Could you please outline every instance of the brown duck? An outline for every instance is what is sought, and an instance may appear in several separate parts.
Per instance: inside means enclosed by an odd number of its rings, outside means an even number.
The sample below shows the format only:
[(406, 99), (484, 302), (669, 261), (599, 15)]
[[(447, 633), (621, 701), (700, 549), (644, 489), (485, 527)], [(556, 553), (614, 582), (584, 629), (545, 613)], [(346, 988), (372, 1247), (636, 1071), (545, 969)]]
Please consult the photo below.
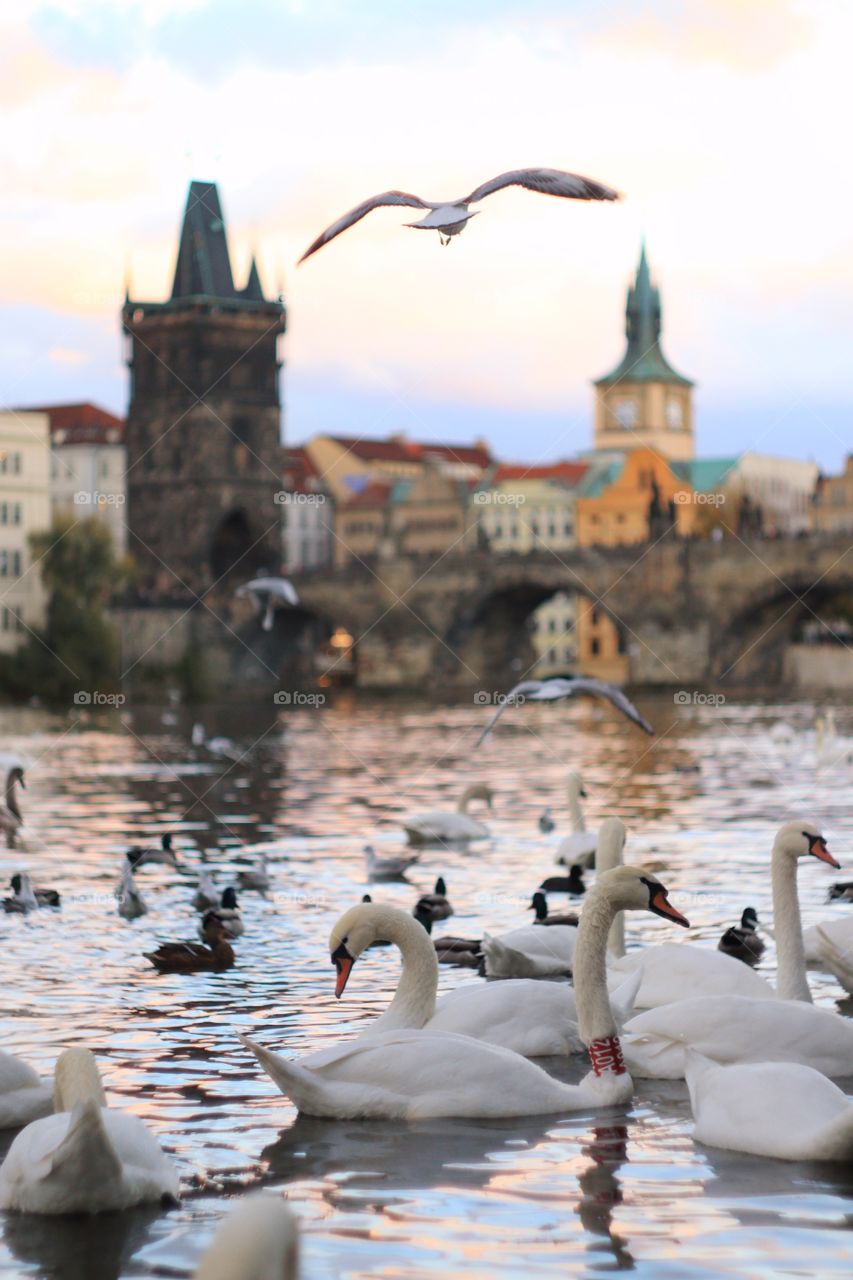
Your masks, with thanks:
[(203, 936), (207, 945), (190, 942), (175, 942), (162, 944), (157, 950), (143, 955), (161, 972), (182, 972), (219, 971), (232, 967), (235, 962), (235, 955), (229, 941), (232, 936), (217, 917), (215, 912), (208, 912), (202, 921)]

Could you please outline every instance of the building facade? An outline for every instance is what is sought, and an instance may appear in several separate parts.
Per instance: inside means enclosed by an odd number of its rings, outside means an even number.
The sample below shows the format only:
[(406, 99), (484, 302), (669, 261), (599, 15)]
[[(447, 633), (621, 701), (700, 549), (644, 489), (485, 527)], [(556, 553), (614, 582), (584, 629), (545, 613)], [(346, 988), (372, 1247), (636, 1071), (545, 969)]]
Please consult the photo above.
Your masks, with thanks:
[(171, 297), (163, 303), (126, 300), (122, 314), (131, 384), (126, 430), (128, 551), (136, 566), (136, 589), (141, 600), (151, 602), (187, 601), (216, 588), (229, 592), (236, 580), (277, 571), (280, 565), (280, 454), (279, 341), (286, 325), (284, 304), (265, 298), (254, 259), (244, 288), (234, 285), (221, 203), (215, 184), (195, 181), (189, 185)]
[(333, 559), (334, 529), (334, 499), (303, 446), (283, 450), (282, 469), (282, 490), (279, 496), (282, 509), (282, 560), (286, 572), (292, 573), (312, 571), (330, 566)]
[(101, 520), (110, 528), (116, 553), (121, 556), (126, 548), (126, 458), (124, 444), (124, 420), (90, 403), (42, 406), (34, 412), (44, 412), (49, 419), (51, 456), (50, 483), (52, 516), (78, 520), (92, 516)]
[(853, 453), (847, 456), (844, 471), (838, 475), (821, 475), (816, 484), (811, 515), (811, 526), (816, 533), (853, 533)]
[(621, 361), (612, 372), (595, 381), (595, 449), (599, 451), (626, 450), (644, 447), (652, 448), (667, 458), (681, 460), (692, 458), (694, 453), (693, 382), (675, 371), (661, 350), (662, 309), (659, 289), (653, 282), (643, 244), (633, 285), (628, 290), (626, 309), (626, 351)]
[(355, 561), (370, 562), (377, 559), (393, 559), (397, 557), (440, 557), (454, 552), (460, 553), (473, 543), (474, 531), (468, 516), (469, 492), (466, 484), (447, 475), (440, 466), (428, 462), (414, 479), (371, 482), (347, 500), (336, 504), (334, 559), (339, 568)]
[(26, 639), (28, 630), (39, 630), (45, 623), (46, 595), (30, 544), (31, 534), (46, 532), (51, 523), (50, 498), (50, 454), (49, 421), (46, 413), (23, 411), (19, 412), (0, 412), (0, 652), (14, 653)]
[(488, 447), (482, 442), (456, 445), (414, 441), (400, 433), (384, 439), (365, 439), (354, 437), (318, 435), (306, 442), (304, 449), (316, 471), (337, 501), (345, 503), (372, 483), (389, 484), (402, 480), (415, 480), (429, 466), (449, 478), (472, 486), (494, 463)]

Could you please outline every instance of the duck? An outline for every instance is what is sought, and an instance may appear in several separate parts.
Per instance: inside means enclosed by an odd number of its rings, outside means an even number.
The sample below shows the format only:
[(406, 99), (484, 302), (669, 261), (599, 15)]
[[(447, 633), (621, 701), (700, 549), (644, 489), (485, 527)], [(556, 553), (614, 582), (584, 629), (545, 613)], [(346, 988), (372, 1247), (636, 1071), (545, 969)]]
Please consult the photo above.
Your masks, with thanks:
[(366, 845), (364, 849), (368, 879), (376, 881), (385, 880), (395, 880), (403, 878), (410, 867), (414, 865), (419, 859), (419, 855), (394, 855), (383, 857), (377, 855), (372, 845)]
[[(39, 908), (49, 907), (56, 908), (61, 907), (61, 896), (59, 891), (54, 888), (36, 887), (32, 890)], [(10, 886), (16, 896), (22, 889), (23, 873), (17, 873), (10, 878)]]
[(538, 822), (538, 829), (544, 834), (549, 834), (554, 831), (556, 824), (552, 816), (551, 809), (547, 807), (539, 817)]
[[(591, 1058), (592, 1069), (577, 1086), (560, 1082), (523, 1056), (504, 1047), (453, 1032), (408, 1028), (376, 1031), (296, 1061), (287, 1059), (240, 1033), (239, 1038), (278, 1087), (305, 1114), (342, 1119), (388, 1119), (419, 1120), (440, 1117), (494, 1118), (571, 1112), (624, 1104), (633, 1094), (633, 1083), (626, 1070), (605, 981), (605, 943), (614, 914), (621, 909), (649, 910), (681, 925), (688, 923), (670, 902), (664, 885), (635, 867), (620, 867), (601, 875), (589, 895), (580, 925), (575, 993), (579, 1035)], [(405, 929), (407, 938), (421, 940), (423, 969), (407, 979), (409, 990), (395, 996), (395, 1017), (408, 1005), (411, 1018), (415, 979), (423, 1002), (428, 964), (431, 984), (436, 981), (437, 966), (423, 933), (412, 918), (386, 907), (384, 916), (351, 933), (345, 916), (332, 931), (329, 945), (336, 970), (336, 997), (342, 997), (356, 960), (375, 935)], [(359, 913), (375, 912), (377, 907), (362, 903), (353, 910)], [(513, 997), (513, 1009), (525, 1006)], [(367, 920), (361, 913), (355, 923)]]
[(403, 826), (410, 844), (415, 845), (435, 843), (465, 843), (490, 837), (489, 828), (483, 823), (468, 816), (468, 806), (474, 800), (482, 800), (491, 811), (494, 792), (486, 784), (476, 783), (467, 787), (460, 798), (456, 812), (434, 811), (403, 820)]
[(539, 886), (539, 891), (543, 893), (564, 893), (574, 897), (582, 896), (586, 891), (586, 887), (583, 881), (583, 868), (579, 865), (575, 864), (570, 867), (569, 876), (554, 876), (546, 878)]
[(134, 871), (145, 865), (157, 863), (162, 863), (177, 867), (178, 863), (176, 855), (172, 848), (172, 834), (166, 833), (161, 836), (160, 848), (132, 846), (125, 855), (130, 867)]
[(24, 770), (18, 763), (7, 769), (5, 788), (5, 803), (0, 806), (0, 828), (5, 834), (7, 848), (15, 849), (17, 835), (23, 825), (23, 819), (18, 802), (16, 791), (17, 785), (26, 790)]
[[(774, 841), (772, 857), (773, 899), (777, 941), (777, 980), (774, 998), (734, 995), (696, 995), (650, 1009), (634, 1016), (625, 1026), (625, 1053), (637, 1076), (684, 1079), (688, 1049), (694, 1049), (718, 1063), (751, 1062), (799, 1062), (831, 1076), (849, 1075), (853, 1056), (853, 1022), (828, 1009), (815, 1007), (808, 987), (796, 884), (797, 860), (808, 855), (838, 867), (815, 823), (803, 819), (781, 826)], [(742, 972), (758, 977), (749, 968), (724, 956)]]
[(211, 874), (206, 867), (202, 867), (199, 873), (198, 885), (193, 900), (193, 906), (198, 912), (203, 912), (220, 905), (221, 895), (214, 882)]
[(28, 1063), (8, 1053), (0, 1052), (0, 1129), (18, 1128), (46, 1115), (53, 1111), (53, 1092), (51, 1086), (45, 1083)]
[(253, 868), (238, 871), (236, 878), (237, 884), (241, 889), (255, 891), (266, 896), (271, 886), (271, 878), (267, 869), (266, 854), (262, 851), (259, 855)]
[(828, 892), (828, 901), (853, 901), (853, 881), (847, 881), (845, 882), (838, 882), (831, 886)]
[(285, 1200), (279, 1195), (262, 1190), (245, 1195), (226, 1216), (194, 1273), (194, 1280), (298, 1280), (299, 1266), (299, 1232), (297, 1219)]
[(436, 880), (433, 893), (422, 895), (418, 900), (412, 914), (426, 916), (433, 922), (448, 918), (454, 914), (453, 908), (448, 899), (446, 884), (443, 877), (439, 876)]
[(93, 1054), (86, 1048), (68, 1048), (60, 1055), (55, 1068), (54, 1097), (55, 1114), (30, 1122), (15, 1138), (0, 1169), (0, 1208), (41, 1215), (88, 1214), (123, 1210), (146, 1203), (176, 1202), (180, 1184), (177, 1170), (141, 1120), (125, 1110), (112, 1110), (107, 1106), (100, 1074)]
[(174, 942), (162, 944), (155, 952), (142, 954), (161, 972), (181, 972), (220, 971), (232, 967), (235, 962), (235, 954), (229, 942), (230, 935), (225, 926), (217, 919), (215, 911), (205, 914), (202, 924), (202, 935), (207, 945), (188, 942)]
[(687, 1054), (686, 1078), (694, 1120), (694, 1140), (715, 1147), (771, 1158), (802, 1161), (844, 1161), (849, 1164), (853, 1158), (853, 1103), (840, 1088), (813, 1067), (801, 1063), (765, 1061), (721, 1065), (692, 1049)]
[(147, 914), (148, 907), (141, 893), (137, 887), (131, 863), (126, 860), (122, 866), (120, 880), (115, 892), (118, 914), (127, 920), (132, 920)]
[(39, 908), (40, 904), (28, 873), (19, 873), (12, 877), (14, 896), (3, 898), (3, 907), (7, 913), (17, 913), (26, 914)]
[(199, 935), (204, 941), (211, 927), (212, 918), (216, 920), (223, 926), (229, 938), (236, 938), (242, 936), (245, 931), (245, 925), (239, 909), (236, 891), (233, 886), (227, 886), (222, 893), (220, 903), (214, 908), (207, 911), (199, 925)]
[(580, 799), (587, 795), (582, 778), (576, 771), (570, 771), (566, 783), (566, 789), (569, 813), (572, 829), (572, 833), (563, 838), (558, 846), (556, 860), (559, 865), (570, 865), (593, 866), (597, 842), (596, 832), (587, 831), (580, 803)]
[[(438, 939), (433, 939), (432, 943), (438, 963), (464, 967), (481, 969), (483, 964), (482, 947), (482, 939), (470, 939), (449, 935), (445, 935)], [(415, 920), (421, 925), (428, 935), (432, 934), (433, 920), (431, 912), (417, 903), (413, 913)], [(371, 901), (368, 894), (361, 901)], [(380, 945), (390, 945), (387, 939)], [(381, 944), (374, 941), (373, 947)]]
[(803, 930), (804, 953), (807, 965), (831, 973), (848, 994), (853, 994), (853, 919), (846, 918), (820, 922)]
[(577, 926), (579, 918), (576, 913), (549, 913), (546, 896), (544, 892), (539, 891), (533, 894), (532, 900), (528, 909), (534, 910), (535, 914), (534, 924), (542, 926), (555, 926), (560, 925)]
[(754, 908), (748, 906), (742, 913), (740, 925), (726, 929), (718, 944), (718, 950), (724, 954), (732, 957), (752, 966), (757, 965), (765, 951), (766, 945), (757, 933), (758, 917)]

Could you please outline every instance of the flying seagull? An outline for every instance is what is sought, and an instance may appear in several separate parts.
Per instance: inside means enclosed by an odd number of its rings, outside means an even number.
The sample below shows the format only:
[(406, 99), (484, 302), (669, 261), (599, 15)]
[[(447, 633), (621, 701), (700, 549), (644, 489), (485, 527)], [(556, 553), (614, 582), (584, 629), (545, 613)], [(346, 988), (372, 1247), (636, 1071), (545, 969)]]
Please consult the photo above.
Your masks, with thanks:
[(558, 677), (542, 681), (522, 681), (511, 689), (487, 723), (476, 745), (480, 745), (490, 733), (496, 722), (508, 706), (530, 700), (537, 701), (556, 700), (573, 696), (591, 696), (609, 701), (613, 706), (650, 735), (654, 733), (653, 728), (628, 698), (615, 685), (592, 678), (583, 677), (567, 678)]
[(235, 594), (239, 597), (249, 596), (259, 615), (263, 610), (263, 598), (266, 597), (266, 607), (262, 623), (263, 630), (268, 631), (273, 627), (273, 616), (277, 601), (296, 608), (300, 602), (296, 591), (289, 579), (277, 577), (278, 578), (257, 578), (238, 588)]
[(463, 230), (468, 220), (480, 211), (469, 211), (468, 206), (505, 187), (520, 186), (530, 190), (565, 198), (587, 200), (616, 200), (620, 196), (616, 190), (596, 181), (564, 171), (544, 168), (529, 168), (507, 172), (485, 182), (464, 198), (448, 202), (431, 202), (414, 195), (394, 190), (367, 199), (344, 215), (322, 232), (301, 257), (300, 263), (374, 209), (385, 206), (402, 205), (431, 211), (418, 222), (405, 225), (419, 229), (437, 229), (442, 244), (446, 244)]

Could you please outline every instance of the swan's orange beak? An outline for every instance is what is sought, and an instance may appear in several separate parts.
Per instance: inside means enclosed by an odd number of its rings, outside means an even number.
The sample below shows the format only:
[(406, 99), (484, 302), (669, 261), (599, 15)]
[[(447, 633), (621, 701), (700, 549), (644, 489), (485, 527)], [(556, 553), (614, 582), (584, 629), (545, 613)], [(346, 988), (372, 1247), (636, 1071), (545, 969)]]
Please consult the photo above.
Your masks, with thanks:
[(336, 968), (337, 974), (335, 992), (336, 998), (340, 998), (344, 991), (351, 973), (355, 960), (347, 950), (345, 945), (341, 943), (332, 954), (331, 959)]
[(809, 836), (809, 853), (837, 870), (841, 870), (841, 865), (829, 852), (826, 841), (822, 836)]
[(668, 902), (666, 889), (660, 888), (650, 896), (650, 910), (661, 916), (685, 927), (690, 927), (689, 920)]

